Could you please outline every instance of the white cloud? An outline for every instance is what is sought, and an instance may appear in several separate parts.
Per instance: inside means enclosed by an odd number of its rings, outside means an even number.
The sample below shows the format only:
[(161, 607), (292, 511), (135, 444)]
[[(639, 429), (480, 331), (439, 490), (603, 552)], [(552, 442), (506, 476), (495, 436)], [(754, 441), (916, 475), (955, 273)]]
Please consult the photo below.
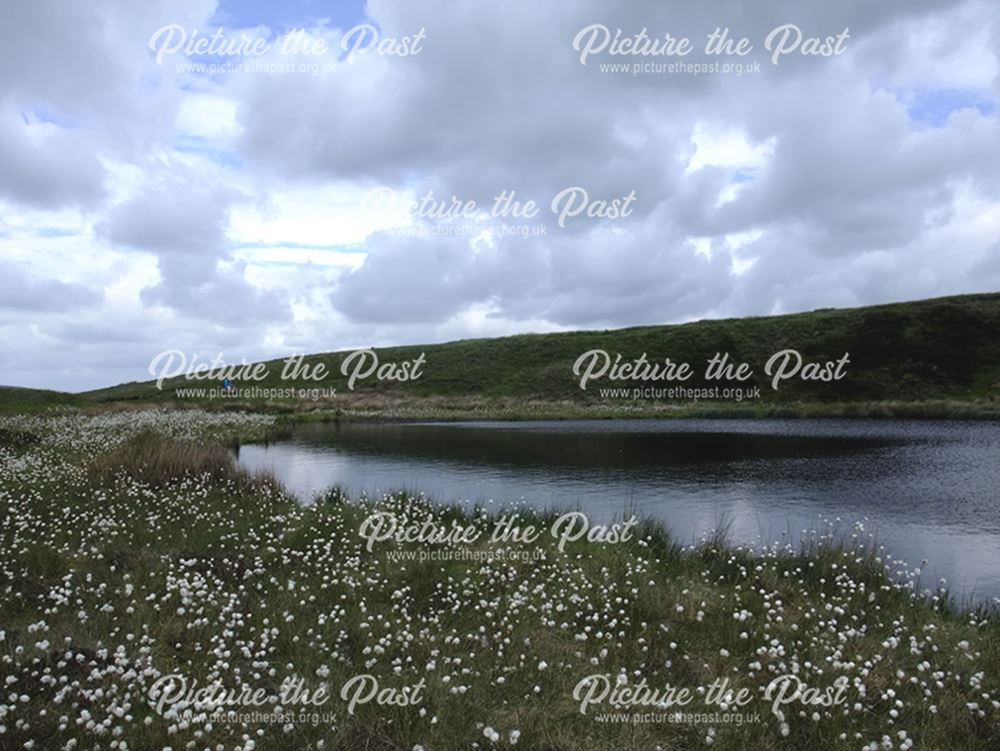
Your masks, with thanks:
[(765, 165), (769, 156), (774, 153), (774, 138), (762, 143), (751, 143), (741, 129), (728, 126), (697, 121), (690, 137), (695, 150), (686, 167), (686, 172), (690, 173), (709, 165), (733, 169), (754, 170), (759, 169)]
[(242, 132), (242, 127), (238, 124), (236, 116), (237, 101), (232, 98), (216, 94), (201, 92), (186, 92), (180, 102), (175, 127), (180, 135), (228, 144), (236, 139)]
[(364, 185), (342, 184), (308, 184), (302, 185), (279, 185), (267, 188), (266, 198), (258, 203), (242, 205), (234, 208), (231, 218), (232, 225), (231, 236), (237, 243), (259, 243), (275, 245), (299, 245), (321, 248), (343, 245), (359, 245), (373, 232), (395, 225), (405, 217), (397, 212), (388, 214), (366, 207), (366, 196), (371, 188)]

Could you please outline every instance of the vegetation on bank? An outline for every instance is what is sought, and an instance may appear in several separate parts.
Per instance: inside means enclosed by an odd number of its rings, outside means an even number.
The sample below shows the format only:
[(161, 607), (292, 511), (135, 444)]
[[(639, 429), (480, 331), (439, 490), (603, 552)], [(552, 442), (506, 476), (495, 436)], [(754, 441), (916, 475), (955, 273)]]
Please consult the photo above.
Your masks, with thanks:
[[(296, 389), (293, 395), (221, 395), (220, 379), (200, 382), (171, 377), (158, 389), (153, 381), (130, 383), (77, 395), (30, 396), (0, 389), (0, 412), (23, 411), (45, 402), (86, 405), (118, 404), (194, 406), (213, 409), (250, 409), (279, 412), (317, 412), (339, 418), (467, 418), (685, 416), (840, 416), (997, 417), (1000, 410), (1000, 294), (980, 294), (840, 310), (829, 309), (790, 315), (702, 321), (677, 325), (516, 336), (374, 350), (379, 364), (413, 362), (423, 354), (419, 378), (399, 382), (360, 377), (350, 389), (341, 369), (348, 352), (316, 354), (302, 360), (310, 369), (322, 363), (329, 375), (319, 381), (302, 378), (280, 379), (283, 361), (265, 362), (269, 376), (262, 381), (235, 381), (236, 388)], [(627, 363), (645, 354), (649, 361), (688, 362), (697, 375), (682, 385), (695, 388), (739, 386), (748, 397), (740, 401), (726, 396), (602, 395), (601, 388), (666, 387), (679, 384), (664, 381), (594, 380), (583, 391), (572, 369), (578, 357), (590, 350), (600, 350)], [(826, 382), (789, 378), (775, 391), (763, 369), (770, 356), (787, 348), (800, 352), (805, 363), (829, 363), (850, 354), (843, 379)], [(755, 374), (746, 382), (708, 383), (701, 378), (705, 363), (717, 353), (729, 353), (731, 360), (749, 363)], [(177, 396), (177, 388), (215, 389), (215, 394)], [(239, 362), (243, 352), (221, 353), (228, 365)]]
[(0, 414), (27, 414), (48, 411), (53, 409), (79, 407), (91, 403), (87, 399), (78, 395), (55, 391), (25, 388), (0, 386)]
[[(283, 425), (301, 422), (370, 421), (465, 421), (488, 420), (523, 421), (538, 420), (669, 419), (881, 419), (1000, 420), (1000, 406), (982, 402), (933, 400), (917, 402), (892, 401), (874, 402), (808, 402), (777, 404), (755, 404), (696, 402), (677, 404), (637, 401), (598, 403), (535, 400), (466, 398), (385, 398), (360, 395), (342, 399), (337, 404), (320, 406), (307, 402), (292, 404), (271, 403), (267, 412), (277, 415)], [(254, 409), (254, 404), (248, 403), (225, 404), (225, 409)]]
[[(309, 506), (296, 503), (271, 478), (250, 476), (236, 468), (221, 445), (268, 435), (275, 417), (234, 413), (120, 411), (114, 414), (0, 417), (0, 747), (24, 749), (426, 749), (729, 749), (995, 749), (1000, 743), (1000, 621), (993, 609), (959, 612), (943, 592), (925, 591), (918, 572), (904, 571), (856, 531), (817, 534), (801, 549), (775, 547), (753, 551), (714, 538), (683, 548), (648, 521), (619, 543), (578, 540), (561, 549), (549, 533), (532, 543), (486, 540), (500, 509), (440, 507), (404, 494), (352, 501), (333, 491)], [(292, 676), (311, 692), (327, 685), (333, 697), (314, 712), (299, 715), (289, 704), (264, 706), (269, 719), (212, 717), (205, 706), (159, 703), (156, 682), (170, 673), (233, 690), (252, 686), (273, 695)], [(581, 712), (580, 681), (602, 675), (614, 687), (700, 687), (728, 677), (730, 690), (748, 689), (748, 706), (725, 702), (705, 710), (700, 693), (686, 721), (664, 721), (666, 708), (592, 703)], [(360, 530), (378, 512), (404, 528), (459, 525), (484, 533), (473, 542), (367, 542)], [(821, 689), (845, 678), (844, 700), (831, 706), (784, 703), (775, 714), (763, 690), (784, 674)], [(343, 700), (342, 687), (370, 675), (389, 704)], [(555, 517), (519, 507), (516, 525), (550, 529)], [(419, 698), (399, 707), (402, 687), (421, 684)]]

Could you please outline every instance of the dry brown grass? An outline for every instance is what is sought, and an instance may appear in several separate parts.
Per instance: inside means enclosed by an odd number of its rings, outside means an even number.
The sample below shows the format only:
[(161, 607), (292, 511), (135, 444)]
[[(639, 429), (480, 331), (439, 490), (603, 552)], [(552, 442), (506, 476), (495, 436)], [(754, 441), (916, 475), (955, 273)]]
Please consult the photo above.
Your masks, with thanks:
[(264, 474), (252, 474), (238, 467), (230, 451), (220, 443), (170, 439), (152, 432), (142, 432), (132, 437), (125, 443), (97, 459), (91, 467), (92, 477), (102, 484), (108, 484), (122, 474), (152, 486), (161, 486), (185, 476), (208, 476), (214, 481), (230, 481), (242, 489), (263, 484), (278, 484), (272, 476)]

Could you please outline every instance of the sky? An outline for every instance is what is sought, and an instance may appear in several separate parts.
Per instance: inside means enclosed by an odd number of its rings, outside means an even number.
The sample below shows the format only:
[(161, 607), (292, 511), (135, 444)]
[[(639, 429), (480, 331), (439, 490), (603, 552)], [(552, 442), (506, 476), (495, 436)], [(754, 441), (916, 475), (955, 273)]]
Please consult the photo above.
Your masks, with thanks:
[[(37, 0), (0, 5), (0, 384), (78, 391), (149, 378), (149, 363), (163, 350), (231, 363), (303, 353), (503, 335), (771, 314), (1000, 290), (1000, 8), (994, 0), (670, 1), (540, 3), (533, 0), (343, 0), (150, 0), (146, 2)], [(704, 44), (715, 29), (726, 29), (734, 47), (708, 55)]]

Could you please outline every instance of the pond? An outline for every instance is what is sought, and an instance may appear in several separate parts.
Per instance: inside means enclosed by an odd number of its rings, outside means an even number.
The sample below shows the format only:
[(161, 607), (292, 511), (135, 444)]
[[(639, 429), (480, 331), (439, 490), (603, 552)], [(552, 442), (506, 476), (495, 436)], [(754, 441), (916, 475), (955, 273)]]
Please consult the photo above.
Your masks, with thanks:
[(355, 496), (403, 489), (422, 492), (438, 502), (481, 502), (500, 507), (517, 502), (543, 508), (580, 509), (597, 522), (635, 513), (660, 519), (680, 542), (691, 542), (723, 525), (734, 543), (798, 541), (805, 532), (824, 532), (832, 525), (847, 535), (859, 524), (895, 557), (915, 566), (927, 561), (920, 584), (933, 588), (941, 577), (964, 602), (1000, 596), (1000, 425), (985, 421), (815, 420), (643, 420), (432, 423), (314, 423), (297, 426), (288, 442), (242, 446), (238, 459), (245, 467), (268, 469), (305, 503), (321, 490), (337, 485)]

